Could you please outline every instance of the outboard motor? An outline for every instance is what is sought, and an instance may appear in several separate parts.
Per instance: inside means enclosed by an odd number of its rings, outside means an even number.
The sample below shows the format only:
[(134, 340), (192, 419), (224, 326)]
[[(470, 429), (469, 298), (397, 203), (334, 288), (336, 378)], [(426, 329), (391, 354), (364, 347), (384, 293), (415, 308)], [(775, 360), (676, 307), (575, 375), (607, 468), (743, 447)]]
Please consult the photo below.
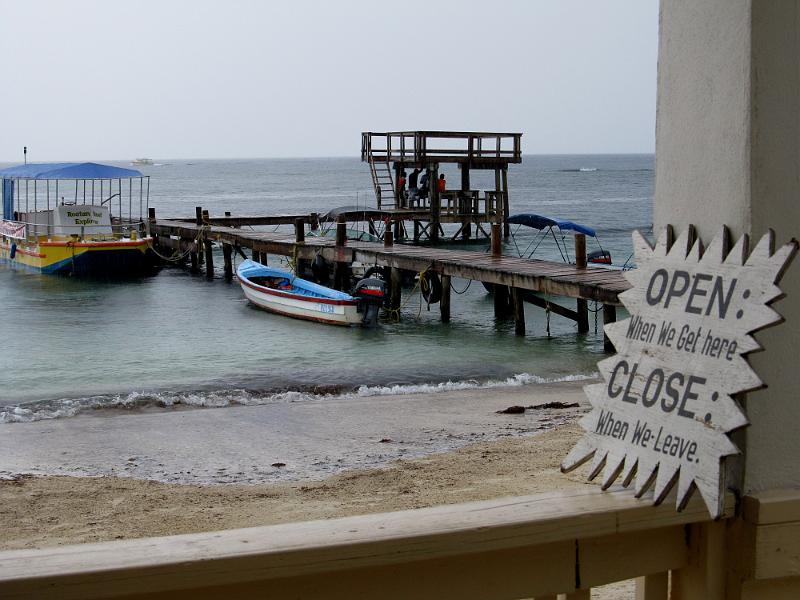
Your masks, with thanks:
[(386, 284), (383, 280), (376, 277), (367, 277), (360, 280), (356, 285), (352, 294), (358, 301), (358, 312), (363, 315), (362, 321), (362, 325), (366, 327), (376, 327), (379, 313), (386, 296)]

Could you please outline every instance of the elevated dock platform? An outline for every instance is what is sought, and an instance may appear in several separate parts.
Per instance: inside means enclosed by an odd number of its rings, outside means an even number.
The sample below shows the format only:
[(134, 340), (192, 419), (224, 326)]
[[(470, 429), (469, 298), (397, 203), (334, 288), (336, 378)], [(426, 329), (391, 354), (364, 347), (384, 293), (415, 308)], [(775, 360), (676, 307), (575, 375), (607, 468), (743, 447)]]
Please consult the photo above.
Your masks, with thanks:
[[(362, 132), (361, 161), (369, 163), (378, 210), (419, 209), (420, 213), (413, 218), (413, 238), (415, 242), (425, 237), (435, 243), (444, 232), (440, 225), (444, 223), (453, 223), (461, 225), (453, 238), (469, 239), (473, 234), (487, 236), (490, 223), (504, 223), (509, 214), (509, 206), (507, 173), (509, 165), (522, 163), (521, 133), (441, 131), (403, 131), (399, 132)], [(480, 190), (471, 188), (471, 170), (494, 170), (494, 189)], [(460, 172), (459, 182), (445, 182), (444, 190), (438, 186), (441, 164), (456, 164)], [(402, 215), (398, 215), (396, 237), (405, 237)], [(508, 238), (509, 228), (504, 225), (504, 235)]]

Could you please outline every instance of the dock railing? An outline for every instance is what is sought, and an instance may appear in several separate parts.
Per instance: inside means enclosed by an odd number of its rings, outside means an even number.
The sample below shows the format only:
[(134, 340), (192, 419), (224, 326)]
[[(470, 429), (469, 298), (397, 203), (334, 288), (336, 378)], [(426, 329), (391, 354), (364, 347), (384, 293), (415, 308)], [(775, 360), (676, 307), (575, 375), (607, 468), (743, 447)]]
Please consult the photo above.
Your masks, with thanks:
[[(734, 498), (729, 493), (723, 518), (713, 523), (698, 496), (682, 512), (676, 512), (673, 505), (652, 506), (649, 499), (636, 500), (628, 489), (606, 493), (590, 488), (354, 517), (166, 537), (5, 552), (0, 553), (0, 595), (4, 598), (297, 598), (344, 598), (496, 600), (518, 598), (589, 599), (591, 588), (636, 577), (637, 599), (741, 597), (721, 595), (734, 588), (746, 590), (786, 584), (786, 576), (800, 576), (796, 562), (800, 539), (792, 534), (800, 527), (800, 491), (744, 500), (739, 517), (734, 517)], [(750, 538), (761, 540), (757, 553), (743, 561), (725, 561), (725, 554)], [(783, 535), (773, 529), (777, 522), (790, 527)], [(775, 560), (775, 550), (790, 553)]]
[(408, 165), (415, 164), (421, 166), (433, 163), (451, 162), (484, 164), (497, 162), (504, 164), (521, 162), (521, 133), (460, 132), (444, 131), (408, 131), (404, 132), (362, 132), (361, 158), (363, 162), (376, 161), (397, 162)]

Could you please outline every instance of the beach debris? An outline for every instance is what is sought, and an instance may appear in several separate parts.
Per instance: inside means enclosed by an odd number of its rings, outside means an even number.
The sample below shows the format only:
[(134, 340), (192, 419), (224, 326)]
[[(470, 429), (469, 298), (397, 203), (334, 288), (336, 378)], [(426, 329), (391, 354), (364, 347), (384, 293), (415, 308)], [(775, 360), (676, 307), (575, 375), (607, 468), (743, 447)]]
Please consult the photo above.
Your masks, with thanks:
[(379, 443), (390, 443), (394, 441), (390, 438), (383, 438), (379, 440)]
[(579, 403), (566, 403), (558, 401), (553, 401), (555, 402), (550, 402), (541, 404), (528, 406), (527, 408), (535, 410), (550, 409), (561, 409), (576, 408), (580, 406)]
[(280, 468), (281, 467), (285, 467), (286, 465), (286, 463), (280, 462), (276, 462), (271, 464), (272, 467)]
[(526, 407), (518, 405), (514, 405), (502, 410), (496, 411), (498, 415), (499, 414), (524, 414)]

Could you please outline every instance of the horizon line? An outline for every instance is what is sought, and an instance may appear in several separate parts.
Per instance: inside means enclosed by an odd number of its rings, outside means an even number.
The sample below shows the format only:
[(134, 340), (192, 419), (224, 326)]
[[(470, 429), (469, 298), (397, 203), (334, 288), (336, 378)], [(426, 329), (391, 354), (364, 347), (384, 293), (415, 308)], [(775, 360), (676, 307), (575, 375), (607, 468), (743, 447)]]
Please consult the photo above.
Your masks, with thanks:
[[(345, 159), (349, 158), (360, 159), (360, 155), (338, 155), (296, 156), (259, 156), (215, 157), (169, 157), (157, 158), (145, 157), (151, 160), (178, 161), (195, 160), (199, 161), (246, 160), (310, 160), (333, 159)], [(571, 152), (547, 153), (523, 153), (522, 157), (529, 156), (538, 157), (547, 156), (654, 156), (655, 151), (648, 152), (591, 152), (587, 153)], [(32, 164), (39, 162), (93, 162), (97, 160), (112, 162), (133, 162), (133, 158), (110, 158), (96, 159), (87, 159), (67, 160), (57, 159), (33, 160), (26, 161)], [(1, 163), (16, 163), (19, 161), (0, 159)]]

